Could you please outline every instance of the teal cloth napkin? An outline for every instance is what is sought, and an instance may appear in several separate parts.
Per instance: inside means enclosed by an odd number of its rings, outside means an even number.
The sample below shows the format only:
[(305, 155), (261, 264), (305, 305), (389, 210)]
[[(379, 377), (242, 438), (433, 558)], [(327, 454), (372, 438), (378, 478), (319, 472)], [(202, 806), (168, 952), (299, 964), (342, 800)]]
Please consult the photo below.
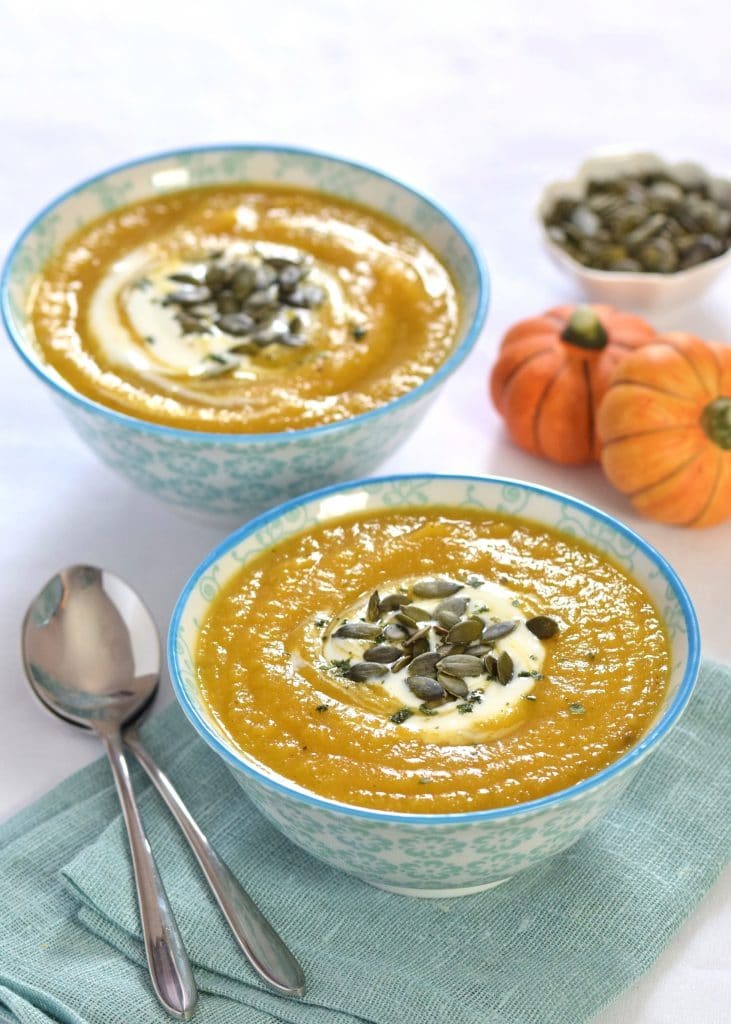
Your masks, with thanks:
[[(618, 806), (569, 851), (491, 891), (455, 900), (415, 900), (382, 892), (319, 863), (288, 842), (252, 808), (222, 763), (197, 739), (174, 706), (151, 719), (142, 730), (146, 744), (170, 774), (211, 839), (301, 959), (309, 980), (305, 1001), (286, 1000), (262, 987), (235, 946), (179, 833), (156, 796), (135, 771), (143, 816), (194, 967), (200, 991), (197, 1024), (352, 1024), (356, 1021), (390, 1024), (571, 1024), (586, 1021), (648, 968), (727, 863), (731, 841), (731, 670), (706, 662), (689, 710), (668, 739), (646, 764)], [(127, 849), (109, 771), (101, 760), (80, 772), (0, 828), (0, 1017), (24, 1024), (155, 1024), (170, 1020), (155, 1003), (146, 975)]]

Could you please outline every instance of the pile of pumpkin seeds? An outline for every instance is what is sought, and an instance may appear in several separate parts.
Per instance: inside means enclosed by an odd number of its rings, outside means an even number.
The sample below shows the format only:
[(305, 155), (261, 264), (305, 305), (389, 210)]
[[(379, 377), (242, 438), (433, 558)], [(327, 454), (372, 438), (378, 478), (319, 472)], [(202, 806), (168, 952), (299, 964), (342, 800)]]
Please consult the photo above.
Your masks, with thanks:
[(276, 252), (256, 251), (251, 258), (228, 259), (223, 252), (213, 252), (205, 259), (169, 276), (172, 287), (163, 299), (164, 305), (174, 308), (176, 320), (184, 334), (207, 334), (216, 329), (231, 338), (232, 344), (225, 352), (208, 355), (219, 368), (211, 373), (222, 373), (235, 368), (242, 354), (251, 355), (271, 345), (299, 348), (307, 345), (306, 324), (302, 312), (320, 307), (326, 299), (325, 289), (306, 280), (312, 268), (312, 260), (308, 255), (294, 248), (278, 247)]
[(559, 197), (545, 218), (547, 232), (552, 241), (584, 266), (611, 271), (669, 273), (689, 268), (719, 256), (731, 246), (731, 194), (699, 176), (674, 177), (660, 172), (589, 180), (582, 198)]
[[(471, 689), (468, 681), (483, 677), (506, 686), (517, 675), (513, 660), (507, 651), (495, 652), (495, 642), (513, 633), (520, 620), (495, 621), (469, 611), (470, 599), (460, 594), (466, 584), (447, 578), (427, 578), (415, 583), (411, 588), (381, 596), (377, 590), (371, 594), (364, 619), (342, 622), (330, 635), (332, 639), (357, 640), (366, 644), (361, 660), (334, 664), (345, 678), (356, 683), (382, 682), (388, 674), (406, 669), (408, 689), (422, 702), (418, 710), (425, 714), (436, 714), (439, 707), (456, 702), (458, 711), (467, 712), (480, 700), (481, 690)], [(558, 624), (549, 616), (537, 615), (524, 624), (539, 639), (552, 638), (558, 631)], [(395, 723), (403, 722), (414, 711), (405, 707), (391, 716)], [(439, 603), (430, 611), (418, 605), (419, 599), (438, 599)]]

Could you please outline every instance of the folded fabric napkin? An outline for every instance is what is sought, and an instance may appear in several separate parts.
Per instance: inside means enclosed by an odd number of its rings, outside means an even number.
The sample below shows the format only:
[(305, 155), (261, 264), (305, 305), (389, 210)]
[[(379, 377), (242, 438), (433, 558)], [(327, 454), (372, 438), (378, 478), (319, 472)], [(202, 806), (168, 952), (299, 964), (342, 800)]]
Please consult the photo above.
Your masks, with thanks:
[[(731, 670), (706, 662), (695, 695), (681, 723), (644, 767), (618, 806), (569, 851), (497, 888), (474, 896), (447, 900), (418, 900), (385, 893), (318, 863), (286, 840), (254, 811), (223, 764), (193, 733), (175, 706), (156, 716), (142, 730), (146, 744), (170, 774), (211, 839), (300, 958), (308, 977), (305, 1001), (288, 1000), (264, 989), (236, 947), (173, 821), (137, 771), (135, 783), (149, 836), (194, 967), (200, 991), (197, 1024), (351, 1024), (355, 1021), (408, 1024), (570, 1024), (585, 1021), (647, 969), (720, 872), (731, 848)], [(127, 847), (109, 771), (102, 760), (81, 771), (0, 828), (0, 1017), (26, 1024), (155, 1024), (170, 1020), (154, 1000), (146, 974)]]

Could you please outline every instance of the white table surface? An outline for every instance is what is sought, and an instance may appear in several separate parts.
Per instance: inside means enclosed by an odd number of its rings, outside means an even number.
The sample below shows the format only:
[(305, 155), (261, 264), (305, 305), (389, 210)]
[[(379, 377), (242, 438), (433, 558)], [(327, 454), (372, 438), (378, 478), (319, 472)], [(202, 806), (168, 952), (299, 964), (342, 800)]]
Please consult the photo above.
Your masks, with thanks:
[[(137, 155), (188, 144), (224, 141), (276, 141), (324, 149), (379, 166), (437, 198), (467, 226), (483, 252), (492, 276), (493, 298), (488, 323), (474, 352), (450, 382), (415, 437), (383, 466), (384, 471), (420, 470), (507, 474), (557, 487), (598, 504), (636, 528), (665, 554), (684, 578), (699, 611), (705, 654), (731, 662), (728, 608), (731, 523), (703, 532), (686, 532), (638, 520), (595, 468), (561, 469), (512, 448), (485, 396), (485, 381), (500, 335), (513, 320), (579, 296), (541, 252), (530, 213), (544, 182), (570, 174), (586, 153), (611, 143), (636, 145), (729, 172), (728, 117), (731, 98), (726, 4), (707, 5), (698, 18), (661, 0), (596, 5), (580, 0), (543, 3), (414, 3), (317, 1), (227, 5), (214, 0), (192, 7), (134, 0), (115, 5), (37, 0), (32, 4), (0, 5), (0, 118), (0, 248), (4, 249), (40, 206), (79, 179)], [(220, 538), (220, 530), (181, 518), (98, 463), (66, 425), (55, 404), (4, 344), (0, 348), (0, 540), (4, 581), (0, 595), (0, 816), (8, 816), (98, 754), (97, 746), (43, 716), (26, 690), (18, 653), (18, 627), (26, 602), (55, 569), (78, 560), (109, 566), (140, 588), (164, 630), (176, 596), (193, 567)], [(731, 1020), (731, 870), (727, 870), (651, 971), (600, 1016), (601, 1024), (717, 1024)], [(701, 302), (655, 318), (658, 327), (687, 329), (731, 342), (731, 274), (727, 274)]]

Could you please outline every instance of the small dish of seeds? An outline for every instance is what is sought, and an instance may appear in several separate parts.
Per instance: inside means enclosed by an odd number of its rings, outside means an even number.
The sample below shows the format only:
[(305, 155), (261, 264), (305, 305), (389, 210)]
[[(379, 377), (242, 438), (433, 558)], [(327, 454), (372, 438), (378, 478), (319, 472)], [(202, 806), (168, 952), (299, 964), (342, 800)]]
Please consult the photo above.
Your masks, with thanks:
[(591, 298), (629, 309), (648, 309), (674, 305), (697, 298), (731, 259), (731, 181), (710, 176), (701, 166), (691, 163), (668, 163), (653, 153), (617, 154), (587, 159), (574, 179), (553, 183), (545, 189), (538, 208), (538, 218), (548, 253), (563, 270), (568, 270)]

